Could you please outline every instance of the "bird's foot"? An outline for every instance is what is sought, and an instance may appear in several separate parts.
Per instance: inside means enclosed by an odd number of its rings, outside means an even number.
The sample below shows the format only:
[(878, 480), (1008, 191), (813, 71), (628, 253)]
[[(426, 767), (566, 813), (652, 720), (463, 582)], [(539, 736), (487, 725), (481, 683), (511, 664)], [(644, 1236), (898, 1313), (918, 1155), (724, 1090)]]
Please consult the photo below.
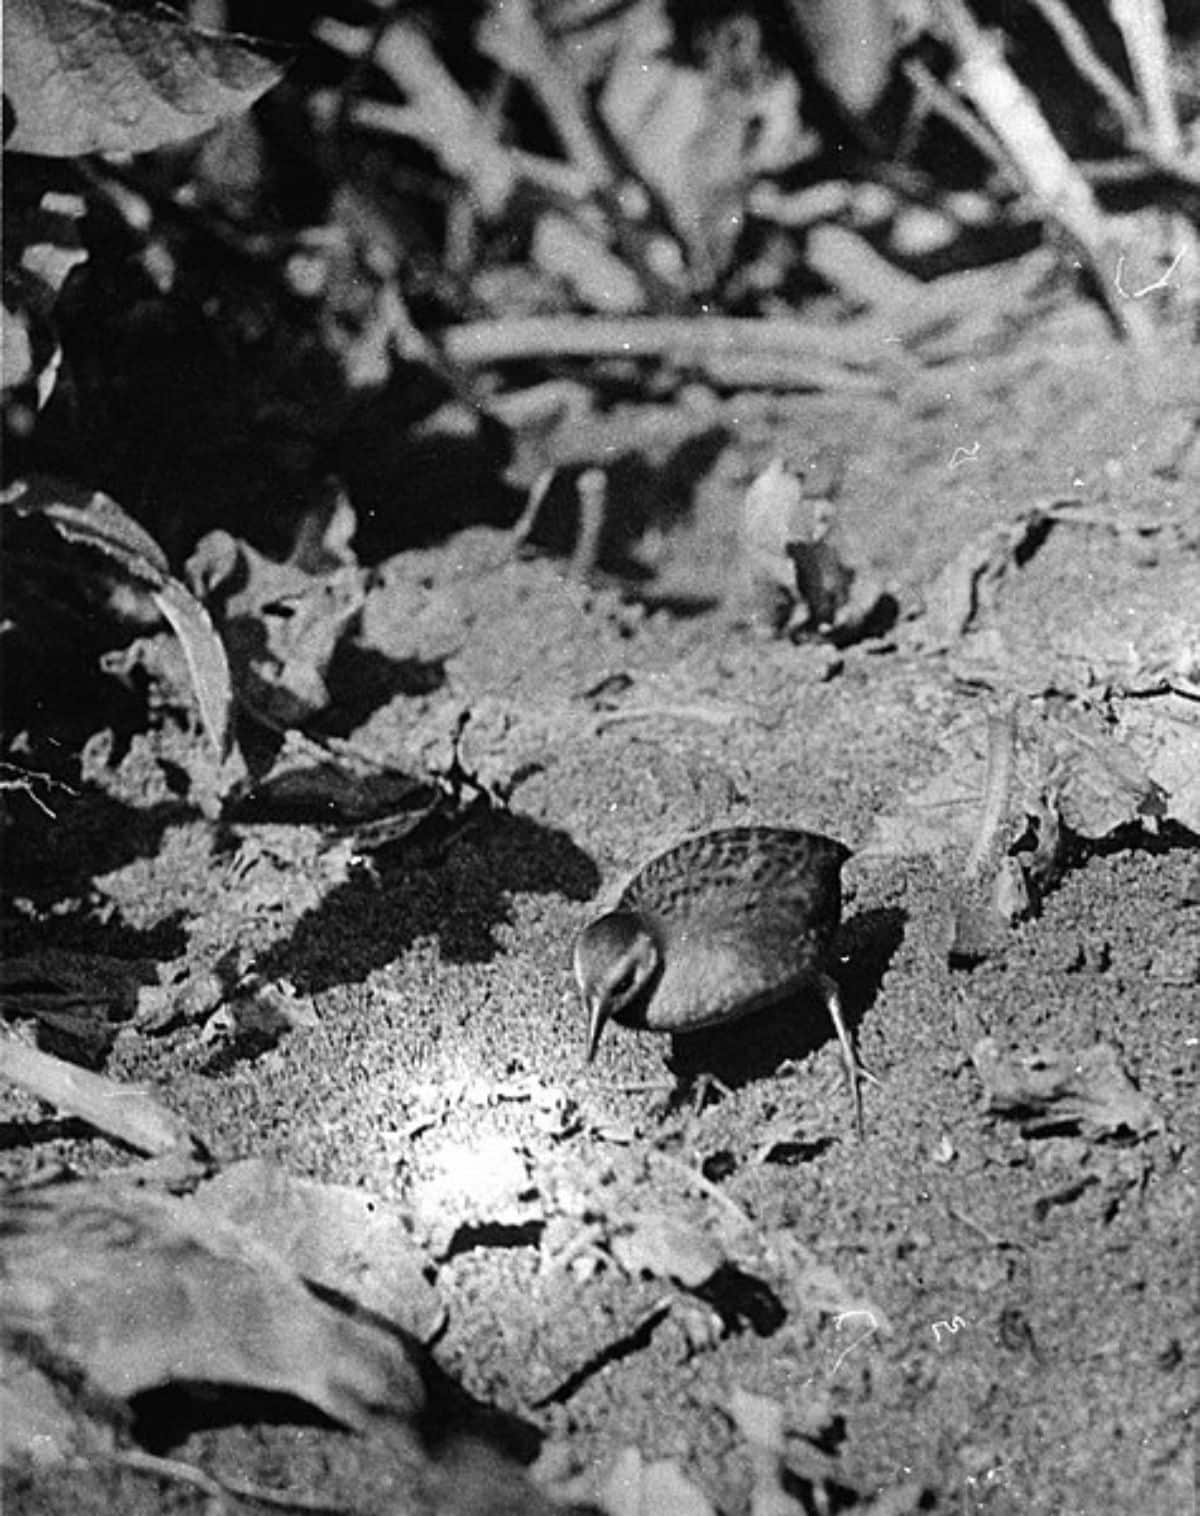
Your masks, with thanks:
[(730, 1087), (713, 1074), (705, 1072), (698, 1075), (692, 1087), (692, 1113), (697, 1116), (701, 1114), (715, 1094), (728, 1099), (732, 1094)]

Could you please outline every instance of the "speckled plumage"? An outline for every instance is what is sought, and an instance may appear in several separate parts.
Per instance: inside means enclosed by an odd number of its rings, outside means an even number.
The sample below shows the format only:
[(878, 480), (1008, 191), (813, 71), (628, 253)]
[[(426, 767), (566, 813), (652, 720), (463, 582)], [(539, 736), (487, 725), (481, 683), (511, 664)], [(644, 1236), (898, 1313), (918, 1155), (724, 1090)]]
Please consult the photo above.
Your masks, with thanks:
[(851, 853), (839, 841), (807, 832), (750, 825), (692, 837), (650, 860), (629, 883), (614, 909), (585, 928), (575, 944), (575, 972), (589, 1018), (589, 1059), (608, 1020), (639, 1029), (679, 1034), (729, 1022), (808, 989), (823, 998), (839, 1038), (858, 1116), (858, 1066), (843, 1023), (836, 985), (825, 971), (825, 961), (841, 918), (840, 869)]

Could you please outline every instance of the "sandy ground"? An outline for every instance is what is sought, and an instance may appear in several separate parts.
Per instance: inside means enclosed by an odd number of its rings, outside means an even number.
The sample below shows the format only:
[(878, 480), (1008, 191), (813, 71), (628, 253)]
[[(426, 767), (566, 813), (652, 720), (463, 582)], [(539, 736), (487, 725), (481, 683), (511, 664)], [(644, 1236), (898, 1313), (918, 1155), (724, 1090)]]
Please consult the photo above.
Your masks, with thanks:
[[(270, 1156), (297, 1173), (366, 1188), (411, 1215), (447, 1315), (432, 1355), (475, 1398), (506, 1413), (548, 1489), (604, 1471), (623, 1448), (674, 1462), (722, 1513), (747, 1512), (756, 1467), (730, 1408), (739, 1389), (779, 1402), (787, 1425), (786, 1484), (802, 1510), (1175, 1516), (1194, 1509), (1196, 1018), (1200, 989), (1200, 852), (1177, 827), (1078, 850), (1039, 914), (1010, 928), (978, 967), (952, 967), (947, 954), (962, 888), (962, 851), (888, 852), (877, 828), (1009, 700), (1085, 690), (1119, 647), (1200, 617), (1200, 469), (1186, 355), (1135, 361), (1087, 325), (1031, 338), (1003, 359), (928, 372), (901, 397), (729, 398), (681, 414), (641, 498), (613, 497), (605, 560), (640, 556), (654, 574), (581, 583), (552, 555), (503, 556), (503, 534), (478, 528), (395, 561), (394, 615), (374, 646), (445, 676), (376, 710), (355, 738), (409, 768), (446, 753), (456, 714), (467, 712), (461, 766), (507, 801), (428, 845), (394, 848), (368, 869), (333, 866), (326, 832), (280, 823), (217, 825), (169, 803), (130, 813), (90, 800), (11, 826), (12, 952), (52, 945), (191, 967), (221, 958), (292, 983), (316, 1016), (267, 1050), (215, 1046), (194, 1027), (119, 1036), (107, 1072), (152, 1083), (222, 1159)], [(836, 966), (863, 1058), (882, 1083), (866, 1092), (865, 1140), (855, 1138), (835, 1044), (816, 1006), (746, 1023), (695, 1057), (725, 1084), (704, 1102), (673, 1098), (667, 1043), (614, 1030), (590, 1067), (569, 967), (570, 942), (603, 897), (652, 852), (691, 832), (750, 821), (810, 828), (853, 847)], [(847, 464), (835, 505), (842, 556), (893, 592), (901, 615), (882, 635), (846, 645), (770, 637), (742, 616), (734, 565), (742, 491), (773, 455), (799, 460), (832, 448)], [(500, 1475), (453, 1462), (407, 1483), (370, 1442), (312, 1428), (193, 1431), (172, 1453), (368, 1511), (526, 1509)], [(1107, 1044), (1159, 1117), (1147, 1136), (1096, 1135), (990, 1113), (971, 1051), (986, 1033), (1017, 1054)], [(1056, 523), (993, 584), (968, 639), (929, 637), (928, 586), (967, 544), (1034, 505), (1069, 499), (1113, 520), (1178, 523), (1170, 538), (1093, 522)], [(203, 1494), (96, 1469), (9, 1485), (10, 1510), (200, 1509)], [(57, 1158), (94, 1173), (118, 1161), (113, 1149), (18, 1102), (5, 1115), (4, 1173), (19, 1180)], [(678, 1283), (683, 1265), (620, 1266), (620, 1244), (646, 1216), (670, 1217), (724, 1260), (717, 1284)], [(680, 483), (681, 440), (705, 438), (703, 472)]]

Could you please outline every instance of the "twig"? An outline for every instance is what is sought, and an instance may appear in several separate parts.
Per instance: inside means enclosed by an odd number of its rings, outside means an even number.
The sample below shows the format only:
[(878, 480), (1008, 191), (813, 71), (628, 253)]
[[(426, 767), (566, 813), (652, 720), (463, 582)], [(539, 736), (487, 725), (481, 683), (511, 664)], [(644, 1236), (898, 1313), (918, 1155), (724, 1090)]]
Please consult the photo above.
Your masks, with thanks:
[(751, 1217), (718, 1186), (686, 1162), (656, 1148), (650, 1148), (649, 1153), (655, 1163), (667, 1167), (672, 1173), (697, 1189), (717, 1203), (727, 1216), (741, 1228), (758, 1237), (758, 1229)]
[(0, 1039), (0, 1079), (5, 1079), (52, 1105), (89, 1123), (102, 1133), (140, 1152), (155, 1156), (194, 1151), (198, 1143), (184, 1123), (141, 1087), (116, 1082), (2, 1035)]
[(1104, 100), (1122, 124), (1131, 143), (1136, 143), (1145, 133), (1145, 120), (1134, 97), (1121, 80), (1096, 53), (1085, 29), (1063, 0), (1028, 0), (1055, 32), (1064, 52), (1079, 74)]
[(678, 308), (681, 293), (658, 275), (618, 202), (615, 171), (602, 139), (591, 125), (582, 97), (524, 0), (507, 0), (480, 29), (479, 41), (513, 76), (522, 80), (540, 99), (571, 160), (562, 167), (509, 150), (500, 140), (495, 126), (455, 81), (421, 29), (406, 20), (392, 17), (380, 33), (325, 19), (314, 28), (321, 41), (347, 56), (358, 59), (368, 54), (408, 98), (404, 107), (356, 101), (354, 117), (420, 141), (433, 153), (446, 171), (467, 184), (485, 215), (496, 217), (508, 206), (519, 180), (536, 187), (550, 203), (570, 213), (595, 205), (603, 207), (612, 235), (650, 302), (662, 309)]
[(1112, 230), (1090, 188), (1048, 126), (1038, 103), (1011, 70), (994, 38), (983, 31), (963, 0), (937, 0), (936, 9), (940, 32), (955, 54), (957, 84), (978, 113), (1004, 143), (1030, 192), (1037, 197), (1047, 219), (1053, 221), (1068, 236), (1091, 271), (1099, 295), (1117, 331), (1128, 338), (1143, 341), (1151, 331), (1146, 311), (1135, 303), (1121, 300), (1111, 284), (1111, 267), (1118, 249)]
[(702, 702), (682, 703), (663, 702), (658, 704), (624, 707), (599, 713), (593, 724), (593, 732), (600, 734), (612, 726), (626, 722), (662, 719), (687, 722), (692, 721), (723, 727), (747, 717), (750, 713), (743, 707), (723, 706), (715, 702)]
[(1140, 153), (1131, 157), (1083, 161), (1076, 164), (1084, 175), (1093, 185), (1134, 184), (1159, 177), (1169, 182), (1193, 189), (1200, 189), (1200, 162), (1192, 162), (1185, 158), (1164, 160), (1155, 155)]
[(986, 128), (976, 115), (963, 105), (949, 88), (938, 79), (922, 60), (914, 58), (902, 62), (902, 71), (931, 111), (956, 128), (997, 171), (1012, 190), (1020, 194), (1023, 187), (1014, 162), (1005, 150), (1002, 141)]
[[(1200, 161), (1181, 152), (1165, 153), (1150, 140), (1136, 102), (1119, 79), (1093, 54), (1095, 69), (1103, 71), (1113, 90), (1119, 92), (1120, 101), (1091, 73), (1084, 74), (1123, 122), (1130, 147), (1138, 156), (1124, 160), (1108, 159), (1075, 165), (1085, 179), (1094, 184), (1132, 181), (1158, 175), (1189, 188), (1200, 188)], [(902, 61), (901, 68), (928, 114), (931, 110), (956, 127), (1016, 190), (1022, 187), (1014, 165), (999, 142), (920, 59)], [(1044, 10), (1045, 18), (1055, 28), (1065, 52), (1082, 74), (1086, 68), (1056, 23), (1062, 0), (1029, 0)], [(1079, 24), (1063, 10), (1063, 26)], [(1084, 46), (1089, 46), (1085, 33), (1081, 33)]]
[(602, 208), (610, 235), (622, 260), (634, 271), (649, 307), (660, 310), (678, 310), (687, 298), (675, 281), (663, 277), (646, 241), (646, 227), (632, 217), (620, 196), (620, 181), (632, 178), (631, 171), (620, 165), (604, 137), (593, 124), (587, 100), (528, 0), (504, 0), (504, 4), (492, 6), (478, 33), (479, 46), (537, 97), (575, 169), (588, 181), (592, 200)]
[(270, 1506), (277, 1509), (299, 1511), (314, 1516), (347, 1516), (352, 1507), (302, 1494), (276, 1490), (248, 1482), (208, 1474), (198, 1467), (183, 1461), (154, 1455), (135, 1449), (129, 1449), (113, 1454), (111, 1461), (117, 1465), (152, 1477), (184, 1484), (199, 1490), (216, 1503), (219, 1510), (227, 1509), (226, 1497)]
[[(497, 152), (505, 155), (515, 177), (562, 202), (584, 204), (591, 186), (578, 168), (537, 154), (496, 143)], [(350, 118), (355, 126), (383, 134), (425, 141), (427, 137), (427, 124), (420, 111), (408, 106), (373, 100), (359, 100), (351, 107)]]
[(471, 367), (541, 358), (667, 358), (698, 361), (714, 356), (790, 357), (800, 361), (815, 358), (861, 366), (883, 362), (887, 355), (873, 335), (869, 340), (798, 319), (627, 317), (566, 317), (511, 318), (470, 323), (444, 329), (441, 339), (446, 352), (455, 361)]
[(395, 16), (379, 31), (350, 26), (327, 18), (318, 23), (314, 33), (331, 48), (353, 59), (368, 55), (408, 98), (407, 132), (430, 149), (448, 172), (468, 183), (486, 214), (496, 215), (508, 201), (516, 179), (509, 153), (497, 140), (486, 119), (446, 69), (423, 31), (412, 23)]
[(558, 471), (553, 466), (540, 471), (531, 489), (525, 506), (520, 516), (509, 532), (504, 559), (505, 563), (517, 553), (529, 538)]
[(1015, 702), (1011, 700), (1002, 714), (991, 714), (988, 719), (988, 743), (984, 803), (976, 839), (963, 870), (963, 876), (968, 882), (979, 878), (1005, 814), (1012, 778), (1016, 733)]
[[(349, 69), (336, 92), (336, 108), (334, 112), (334, 142), (344, 149), (346, 128), (350, 122), (351, 114), (375, 61), (379, 45), (387, 29), (391, 24), (399, 7), (400, 0), (386, 0), (369, 29), (368, 40)], [(342, 167), (344, 173), (346, 166), (344, 160)]]
[(584, 581), (595, 569), (598, 562), (600, 545), (608, 512), (607, 475), (602, 468), (588, 468), (581, 473), (575, 483), (579, 504), (579, 527), (568, 570), (571, 578)]
[(1165, 20), (1161, 0), (1110, 0), (1113, 18), (1122, 35), (1149, 126), (1150, 139), (1156, 151), (1168, 157), (1177, 157), (1182, 151), (1182, 137), (1170, 86)]
[(1022, 1245), (993, 1233), (976, 1220), (946, 1202), (944, 1206), (947, 1216), (974, 1231), (992, 1246), (1001, 1249), (1022, 1249)]
[[(1113, 17), (1122, 36), (1148, 124), (1147, 140), (1137, 143), (1151, 160), (1168, 172), (1183, 159), (1183, 137), (1172, 93), (1162, 0), (1110, 0)], [(1194, 224), (1182, 214), (1173, 214), (1162, 221), (1161, 244), (1164, 261), (1170, 248), (1175, 253), (1166, 277), (1146, 284), (1134, 299), (1160, 288), (1171, 288), (1169, 274), (1187, 259), (1176, 300), (1193, 305), (1200, 294), (1200, 245)], [(1191, 171), (1197, 171), (1194, 156)]]
[(583, 105), (582, 97), (541, 27), (527, 0), (505, 0), (504, 4), (492, 7), (478, 33), (478, 45), (501, 67), (523, 82), (540, 101), (571, 161), (595, 189), (609, 186), (615, 177), (611, 160)]
[[(250, 698), (235, 692), (238, 707), (247, 717), (258, 725), (291, 743), (305, 745), (316, 753), (333, 760), (343, 771), (357, 765), (376, 774), (406, 781), (406, 785), (401, 792), (390, 797), (394, 804), (436, 783), (436, 776), (415, 777), (400, 769), (387, 759), (378, 757), (349, 740), (289, 725), (259, 708)], [(445, 656), (451, 656), (460, 649), (456, 647)]]
[[(203, 1493), (213, 1502), (218, 1512), (227, 1511), (229, 1492), (222, 1487), (221, 1483), (197, 1467), (182, 1461), (149, 1454), (139, 1450), (133, 1449), (112, 1453), (110, 1460), (114, 1465), (164, 1481), (186, 1485)], [(91, 1467), (87, 1460), (78, 1460), (79, 1467)]]
[(623, 1094), (634, 1094), (672, 1092), (677, 1089), (677, 1081), (663, 1078), (632, 1081), (593, 1081), (594, 1087), (611, 1092)]
[[(1141, 102), (1097, 55), (1087, 34), (1063, 0), (1030, 0), (1055, 31), (1066, 54), (1082, 77), (1098, 92), (1122, 125), (1128, 145), (1143, 159), (1139, 171), (1143, 177), (1153, 173), (1194, 188), (1200, 184), (1200, 165), (1184, 156), (1182, 135), (1171, 90), (1163, 10), (1160, 0), (1111, 0), (1112, 17), (1120, 30)], [(1190, 252), (1194, 261), (1197, 245), (1195, 230), (1182, 215), (1171, 216), (1163, 229), (1163, 244), (1170, 242), (1178, 250), (1161, 282), (1151, 282), (1128, 298), (1138, 299), (1157, 289), (1170, 288), (1169, 277)], [(1102, 179), (1079, 167), (1090, 182), (1114, 182), (1114, 174)], [(1195, 290), (1195, 274), (1183, 284)], [(1127, 297), (1116, 279), (1117, 294)]]
[(0, 791), (12, 790), (24, 793), (30, 801), (50, 819), (57, 819), (57, 814), (36, 792), (36, 786), (40, 784), (51, 790), (59, 791), (76, 798), (80, 792), (68, 784), (40, 771), (26, 769), (19, 765), (0, 761)]

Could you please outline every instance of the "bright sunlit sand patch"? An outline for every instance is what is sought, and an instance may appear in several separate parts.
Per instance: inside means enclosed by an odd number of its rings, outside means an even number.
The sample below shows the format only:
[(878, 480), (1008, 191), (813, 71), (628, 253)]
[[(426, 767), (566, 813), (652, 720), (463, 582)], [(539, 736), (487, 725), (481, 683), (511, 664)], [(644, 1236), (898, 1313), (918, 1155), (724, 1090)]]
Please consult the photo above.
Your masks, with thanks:
[(423, 1159), (428, 1173), (416, 1186), (413, 1197), (416, 1210), (430, 1222), (451, 1215), (501, 1221), (514, 1210), (530, 1182), (526, 1159), (512, 1141), (492, 1132), (470, 1140), (450, 1139), (431, 1144)]

